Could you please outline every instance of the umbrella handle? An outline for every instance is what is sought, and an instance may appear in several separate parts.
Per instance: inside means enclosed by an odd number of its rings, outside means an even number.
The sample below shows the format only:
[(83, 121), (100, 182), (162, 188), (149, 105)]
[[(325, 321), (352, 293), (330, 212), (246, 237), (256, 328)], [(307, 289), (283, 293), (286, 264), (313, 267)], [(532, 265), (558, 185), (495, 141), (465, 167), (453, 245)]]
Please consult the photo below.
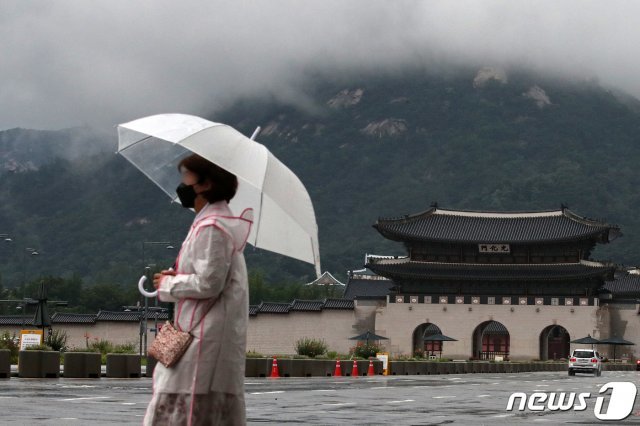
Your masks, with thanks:
[(153, 298), (157, 296), (158, 292), (157, 290), (153, 292), (149, 292), (145, 290), (144, 285), (147, 280), (147, 278), (144, 274), (140, 279), (138, 283), (138, 289), (140, 293), (144, 296), (148, 298)]

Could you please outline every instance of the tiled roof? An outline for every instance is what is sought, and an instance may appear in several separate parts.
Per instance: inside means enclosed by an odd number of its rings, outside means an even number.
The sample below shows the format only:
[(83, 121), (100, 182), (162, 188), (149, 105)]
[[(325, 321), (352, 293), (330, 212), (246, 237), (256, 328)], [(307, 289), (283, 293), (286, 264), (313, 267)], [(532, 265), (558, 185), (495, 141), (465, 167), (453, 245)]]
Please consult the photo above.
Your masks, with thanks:
[(297, 300), (297, 299), (290, 303), (263, 302), (259, 305), (249, 305), (249, 315), (254, 316), (266, 313), (283, 314), (287, 314), (291, 312), (320, 312), (326, 309), (337, 310), (341, 309), (348, 310), (354, 310), (354, 304), (353, 300), (339, 299), (311, 300)]
[(324, 303), (323, 301), (301, 300), (294, 300), (291, 304), (290, 311), (320, 311), (323, 309)]
[[(137, 311), (101, 311), (97, 314), (96, 319), (98, 321), (127, 321), (136, 322), (140, 321), (140, 317), (141, 313)], [(168, 320), (168, 313), (164, 312), (149, 312), (147, 315), (147, 319), (156, 319), (156, 314), (158, 319), (159, 320)]]
[(55, 312), (51, 317), (51, 323), (87, 323), (92, 324), (96, 322), (96, 314), (88, 314), (66, 313), (61, 313)]
[(483, 334), (509, 334), (508, 330), (505, 327), (502, 323), (495, 321), (490, 321), (485, 327), (483, 330)]
[(621, 235), (618, 227), (607, 223), (582, 217), (565, 208), (553, 211), (520, 213), (476, 212), (447, 210), (432, 208), (422, 213), (396, 218), (381, 218), (373, 225), (384, 237), (398, 241), (412, 240), (431, 241), (477, 243), (526, 243), (586, 239), (594, 239), (600, 242), (608, 242)]
[(306, 284), (307, 285), (335, 285), (344, 286), (345, 284), (337, 280), (332, 274), (327, 271), (325, 271), (320, 277), (315, 280), (311, 282)]
[(282, 303), (266, 302), (262, 302), (259, 307), (258, 312), (261, 313), (288, 313), (290, 309), (291, 305), (290, 303)]
[(33, 325), (33, 315), (28, 316), (14, 315), (7, 315), (5, 316), (0, 316), (0, 325)]
[(383, 297), (390, 293), (390, 288), (394, 285), (392, 281), (387, 279), (377, 280), (368, 279), (350, 278), (347, 283), (343, 297), (346, 299), (356, 299), (360, 297)]
[(606, 281), (602, 288), (612, 293), (615, 298), (615, 296), (622, 297), (627, 297), (640, 298), (640, 275), (636, 273), (629, 273), (625, 271), (616, 272), (614, 279), (610, 281)]
[(547, 280), (573, 279), (604, 276), (612, 277), (616, 266), (596, 262), (582, 261), (578, 263), (536, 264), (482, 264), (423, 262), (411, 261), (406, 259), (392, 260), (383, 259), (370, 264), (366, 266), (379, 274), (390, 278), (421, 279), (489, 280), (493, 281), (508, 280), (532, 280), (536, 281)]
[(432, 323), (430, 323), (425, 329), (423, 336), (429, 336), (437, 334), (442, 334), (442, 332), (440, 328), (436, 325)]
[(354, 310), (354, 304), (353, 300), (343, 299), (325, 299), (324, 309), (337, 309)]

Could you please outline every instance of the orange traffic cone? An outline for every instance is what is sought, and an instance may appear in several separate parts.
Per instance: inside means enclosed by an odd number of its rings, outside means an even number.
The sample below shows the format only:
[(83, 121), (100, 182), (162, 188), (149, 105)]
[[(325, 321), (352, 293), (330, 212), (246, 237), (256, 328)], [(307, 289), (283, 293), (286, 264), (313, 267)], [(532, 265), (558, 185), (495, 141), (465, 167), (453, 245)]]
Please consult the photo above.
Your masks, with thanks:
[(277, 362), (277, 360), (274, 356), (273, 360), (271, 373), (270, 378), (279, 378), (279, 372)]
[(351, 375), (353, 377), (358, 377), (359, 375), (358, 367), (357, 362), (357, 360), (353, 360), (353, 365)]
[(338, 377), (341, 376), (342, 376), (341, 369), (340, 361), (339, 358), (336, 362), (336, 364), (334, 372), (334, 376)]
[(369, 367), (368, 366), (368, 371), (367, 375), (370, 376), (371, 376), (375, 375), (374, 366), (373, 367), (373, 362), (374, 361), (370, 360)]

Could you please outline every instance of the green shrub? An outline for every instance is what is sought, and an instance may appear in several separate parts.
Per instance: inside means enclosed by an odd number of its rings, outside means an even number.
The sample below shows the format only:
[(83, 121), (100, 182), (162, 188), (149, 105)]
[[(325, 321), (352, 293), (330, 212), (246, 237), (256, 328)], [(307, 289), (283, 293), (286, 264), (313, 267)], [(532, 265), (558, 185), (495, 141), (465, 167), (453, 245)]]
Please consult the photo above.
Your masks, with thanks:
[(0, 349), (6, 349), (10, 350), (11, 356), (10, 354), (12, 364), (16, 364), (18, 360), (19, 348), (18, 338), (15, 333), (10, 334), (7, 330), (0, 335)]
[(327, 345), (323, 339), (319, 339), (301, 338), (296, 343), (296, 353), (299, 355), (306, 355), (310, 357), (315, 357), (318, 355), (324, 355), (327, 351)]
[(67, 348), (66, 352), (86, 352), (99, 353), (100, 351), (96, 348), (86, 348), (74, 347), (70, 347), (72, 348)]
[(376, 353), (381, 352), (383, 348), (379, 344), (373, 343), (369, 343), (359, 342), (358, 344), (350, 349), (350, 355), (367, 359), (370, 357), (375, 357)]
[(45, 344), (41, 344), (39, 345), (35, 345), (27, 347), (25, 350), (32, 351), (52, 351), (53, 349), (49, 346)]
[(51, 331), (47, 336), (45, 340), (45, 344), (49, 346), (56, 351), (67, 351), (67, 344), (68, 336), (65, 330), (51, 330)]
[(138, 352), (137, 346), (136, 343), (131, 342), (129, 343), (122, 344), (116, 345), (114, 346), (111, 353), (126, 354), (137, 354)]
[(246, 353), (246, 358), (264, 358), (264, 355), (255, 351), (251, 350)]
[(96, 339), (92, 342), (88, 344), (88, 349), (92, 349), (103, 354), (109, 353), (113, 353), (114, 347), (113, 343), (107, 340), (100, 339), (100, 340)]

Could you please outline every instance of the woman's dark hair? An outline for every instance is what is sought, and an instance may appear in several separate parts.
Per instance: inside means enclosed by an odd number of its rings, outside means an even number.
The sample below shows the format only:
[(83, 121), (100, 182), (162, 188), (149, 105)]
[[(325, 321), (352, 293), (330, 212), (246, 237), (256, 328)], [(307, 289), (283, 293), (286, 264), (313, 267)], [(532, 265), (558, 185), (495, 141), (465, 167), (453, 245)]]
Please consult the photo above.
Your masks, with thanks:
[(199, 182), (209, 179), (212, 184), (212, 189), (201, 194), (208, 202), (212, 203), (223, 200), (230, 201), (236, 194), (238, 183), (237, 177), (233, 174), (225, 170), (197, 154), (193, 154), (182, 159), (178, 165), (178, 171), (183, 167), (199, 176)]

